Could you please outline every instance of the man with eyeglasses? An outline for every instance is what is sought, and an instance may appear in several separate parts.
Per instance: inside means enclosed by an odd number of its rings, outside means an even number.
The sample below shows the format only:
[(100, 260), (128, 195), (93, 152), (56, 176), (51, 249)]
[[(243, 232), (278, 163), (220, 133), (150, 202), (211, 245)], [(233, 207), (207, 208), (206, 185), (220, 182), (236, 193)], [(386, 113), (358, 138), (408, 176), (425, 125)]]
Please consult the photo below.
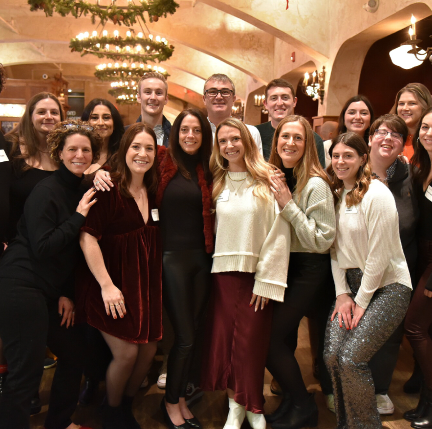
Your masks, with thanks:
[[(225, 74), (214, 74), (205, 81), (203, 100), (207, 109), (209, 121), (212, 129), (213, 137), (214, 138), (217, 126), (224, 120), (230, 117), (232, 113), (232, 108), (236, 99), (234, 82)], [(262, 143), (260, 134), (257, 129), (257, 128), (251, 125), (246, 125), (248, 128), (261, 154), (262, 154)]]
[(171, 128), (171, 124), (163, 114), (164, 107), (168, 102), (168, 87), (167, 82), (164, 76), (157, 72), (148, 72), (143, 75), (138, 84), (137, 101), (141, 103), (141, 114), (136, 122), (144, 122), (152, 127), (157, 137), (157, 144), (168, 147), (168, 140)]
[[(268, 112), (270, 121), (259, 125), (256, 127), (261, 135), (263, 148), (263, 153), (265, 160), (269, 159), (274, 132), (280, 122), (286, 117), (294, 114), (294, 109), (297, 103), (297, 99), (293, 85), (284, 79), (274, 79), (265, 87), (265, 96), (264, 105)], [(323, 141), (319, 135), (314, 132), (314, 137), (320, 163), (325, 169), (325, 158)]]

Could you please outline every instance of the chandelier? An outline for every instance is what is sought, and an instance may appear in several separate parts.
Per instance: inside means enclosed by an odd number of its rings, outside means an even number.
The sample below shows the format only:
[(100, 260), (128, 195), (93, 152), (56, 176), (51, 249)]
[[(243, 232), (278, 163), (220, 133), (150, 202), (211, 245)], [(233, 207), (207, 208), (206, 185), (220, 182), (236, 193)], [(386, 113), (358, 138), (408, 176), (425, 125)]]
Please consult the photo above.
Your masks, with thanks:
[(174, 48), (172, 45), (168, 46), (168, 42), (165, 38), (155, 37), (151, 34), (147, 37), (144, 36), (143, 32), (139, 32), (137, 36), (133, 35), (134, 29), (128, 29), (126, 33), (125, 37), (120, 36), (119, 30), (115, 30), (113, 35), (109, 35), (107, 30), (102, 30), (102, 35), (98, 35), (97, 31), (93, 31), (91, 37), (89, 32), (81, 33), (72, 39), (69, 46), (72, 52), (81, 52), (81, 56), (88, 54), (95, 55), (100, 58), (106, 57), (108, 59), (115, 61), (127, 61), (147, 63), (147, 61), (156, 61), (160, 62), (165, 61), (172, 56)]
[(43, 10), (47, 16), (53, 16), (54, 11), (64, 17), (70, 14), (77, 18), (83, 16), (91, 15), (93, 25), (97, 18), (103, 26), (110, 20), (115, 24), (130, 26), (136, 23), (139, 17), (145, 22), (144, 14), (146, 11), (150, 22), (157, 21), (162, 16), (166, 17), (168, 13), (173, 14), (179, 5), (173, 0), (141, 0), (139, 1), (127, 0), (127, 5), (123, 6), (117, 5), (117, 0), (108, 0), (106, 6), (101, 4), (101, 0), (92, 3), (81, 0), (27, 0), (31, 11)]
[(94, 73), (97, 78), (102, 81), (119, 81), (119, 79), (123, 80), (140, 79), (146, 72), (155, 71), (161, 74), (167, 79), (169, 75), (165, 69), (161, 67), (155, 65), (153, 66), (144, 64), (126, 63), (125, 62), (121, 64), (117, 62), (115, 63), (106, 63), (96, 66), (96, 72)]
[(316, 69), (312, 74), (312, 79), (310, 83), (310, 76), (308, 72), (305, 73), (304, 78), (302, 85), (302, 92), (309, 96), (314, 100), (320, 100), (322, 105), (325, 92), (324, 88), (325, 82), (325, 69), (324, 65), (322, 71), (318, 73)]
[(408, 69), (421, 65), (428, 57), (432, 64), (432, 47), (426, 48), (426, 51), (416, 46), (423, 41), (417, 38), (416, 31), (416, 20), (413, 14), (411, 17), (411, 25), (408, 32), (409, 34), (409, 40), (402, 43), (399, 47), (392, 50), (389, 54), (393, 63), (401, 68)]

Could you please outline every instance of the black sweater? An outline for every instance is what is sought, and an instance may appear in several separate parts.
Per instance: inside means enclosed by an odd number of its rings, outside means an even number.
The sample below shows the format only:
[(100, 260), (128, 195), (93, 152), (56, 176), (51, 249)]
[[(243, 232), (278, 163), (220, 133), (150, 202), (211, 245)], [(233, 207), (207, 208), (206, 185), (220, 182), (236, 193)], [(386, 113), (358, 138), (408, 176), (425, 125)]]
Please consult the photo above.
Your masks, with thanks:
[(179, 151), (184, 165), (192, 179), (187, 179), (178, 171), (166, 188), (163, 195), (160, 211), (160, 216), (162, 236), (163, 250), (170, 251), (205, 249), (202, 195), (198, 180), (196, 169), (200, 158), (199, 153), (195, 155), (190, 155), (183, 152)]
[(7, 249), (0, 261), (0, 278), (9, 278), (18, 279), (33, 287), (41, 289), (48, 298), (56, 299), (61, 296), (73, 297), (73, 272), (80, 253), (78, 236), (80, 228), (84, 224), (85, 217), (75, 211), (84, 193), (80, 187), (82, 179), (76, 176), (61, 164), (60, 169), (37, 185), (25, 203), (23, 216), (18, 224), (18, 233), (16, 238)]

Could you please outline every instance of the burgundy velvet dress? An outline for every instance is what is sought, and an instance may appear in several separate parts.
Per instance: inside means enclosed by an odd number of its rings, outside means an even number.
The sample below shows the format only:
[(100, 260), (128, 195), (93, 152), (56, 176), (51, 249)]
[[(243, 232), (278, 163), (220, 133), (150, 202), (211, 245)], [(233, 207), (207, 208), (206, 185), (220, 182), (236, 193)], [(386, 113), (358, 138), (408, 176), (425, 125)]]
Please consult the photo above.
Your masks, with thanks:
[(162, 254), (158, 222), (153, 220), (151, 210), (156, 207), (154, 199), (149, 198), (149, 217), (146, 225), (134, 199), (121, 196), (116, 183), (110, 192), (97, 192), (97, 202), (90, 210), (82, 230), (97, 238), (107, 270), (115, 286), (119, 288), (123, 294), (127, 313), (124, 318), (113, 319), (112, 315), (107, 316), (101, 294), (101, 288), (85, 263), (78, 270), (76, 282), (76, 294), (77, 320), (86, 322), (97, 329), (116, 337), (132, 343), (144, 343), (161, 340), (162, 334)]

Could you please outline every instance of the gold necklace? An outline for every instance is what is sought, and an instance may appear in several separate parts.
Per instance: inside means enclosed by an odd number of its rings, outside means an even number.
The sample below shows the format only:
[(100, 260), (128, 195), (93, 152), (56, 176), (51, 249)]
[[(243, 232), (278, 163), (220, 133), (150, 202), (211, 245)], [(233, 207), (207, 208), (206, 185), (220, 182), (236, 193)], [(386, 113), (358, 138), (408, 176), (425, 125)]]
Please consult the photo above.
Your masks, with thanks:
[(247, 176), (246, 174), (245, 178), (237, 180), (231, 178), (230, 174), (228, 173), (230, 172), (227, 172), (228, 176), (231, 181), (240, 182), (245, 181), (247, 177)]
[[(236, 195), (238, 194), (238, 192), (245, 182), (247, 178), (247, 175), (244, 179), (238, 180), (233, 180), (230, 176), (228, 171), (228, 177), (230, 180), (229, 184), (230, 184), (233, 190), (235, 196)], [(233, 183), (230, 183), (233, 181), (238, 182), (243, 182), (238, 186), (237, 190), (234, 186)]]

